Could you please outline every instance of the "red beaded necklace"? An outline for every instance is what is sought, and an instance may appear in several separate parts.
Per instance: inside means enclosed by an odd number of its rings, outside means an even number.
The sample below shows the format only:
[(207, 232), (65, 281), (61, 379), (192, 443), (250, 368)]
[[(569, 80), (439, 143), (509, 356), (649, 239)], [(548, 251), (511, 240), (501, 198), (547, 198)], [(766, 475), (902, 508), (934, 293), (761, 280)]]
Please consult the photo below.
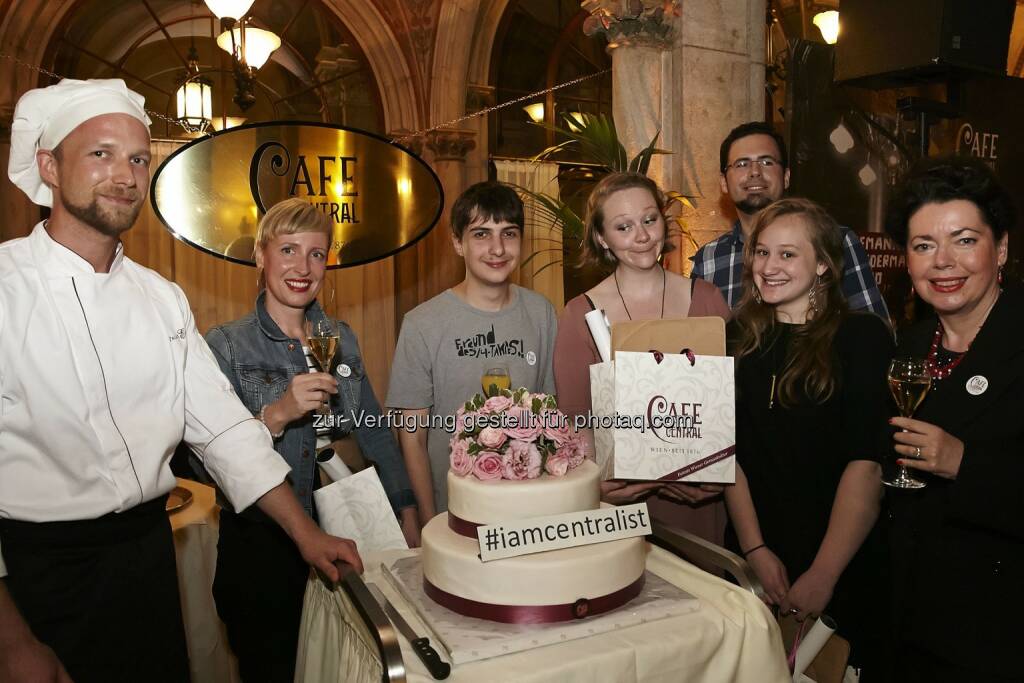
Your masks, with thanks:
[(944, 331), (941, 321), (939, 321), (933, 339), (926, 361), (927, 368), (933, 380), (937, 381), (947, 378), (960, 363), (966, 354), (970, 347), (949, 362), (940, 365), (938, 361), (938, 351)]
[[(941, 318), (938, 322), (929, 353), (926, 359), (926, 364), (932, 379), (936, 381), (946, 379), (962, 361), (970, 348), (969, 342), (965, 351), (950, 361), (940, 365), (938, 361), (938, 351), (944, 331)], [(980, 330), (1002, 292), (1001, 288), (995, 299), (990, 306), (978, 328)]]

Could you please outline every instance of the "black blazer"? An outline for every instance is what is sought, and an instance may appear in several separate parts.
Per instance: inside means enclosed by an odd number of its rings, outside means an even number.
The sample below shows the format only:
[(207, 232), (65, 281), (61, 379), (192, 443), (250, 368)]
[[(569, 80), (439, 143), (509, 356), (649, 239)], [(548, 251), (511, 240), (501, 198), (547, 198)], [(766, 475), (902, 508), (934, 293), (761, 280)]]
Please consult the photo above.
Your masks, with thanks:
[[(959, 366), (946, 379), (936, 383), (914, 417), (939, 426), (966, 444), (958, 478), (952, 481), (918, 473), (929, 484), (924, 490), (887, 490), (893, 515), (892, 542), (897, 633), (900, 637), (945, 660), (1003, 676), (1020, 676), (1024, 670), (1024, 648), (1021, 643), (1024, 614), (1024, 294), (1009, 289), (1001, 295)], [(927, 356), (937, 324), (934, 318), (911, 329), (899, 343), (898, 355)], [(966, 390), (968, 381), (979, 376), (988, 381), (987, 390), (974, 396)]]

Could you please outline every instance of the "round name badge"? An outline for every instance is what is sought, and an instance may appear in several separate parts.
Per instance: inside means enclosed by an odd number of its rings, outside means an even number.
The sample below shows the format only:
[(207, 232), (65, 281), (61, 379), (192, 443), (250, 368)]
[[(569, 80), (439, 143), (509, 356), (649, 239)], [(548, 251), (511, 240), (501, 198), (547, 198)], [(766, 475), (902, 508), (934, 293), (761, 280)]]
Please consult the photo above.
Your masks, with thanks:
[(339, 376), (345, 378), (349, 377), (353, 373), (349, 365), (343, 363), (338, 365), (336, 371)]
[(537, 357), (535, 352), (529, 351), (526, 355), (527, 364), (531, 366), (535, 365), (537, 361)]
[(966, 384), (966, 389), (968, 393), (974, 396), (980, 395), (987, 390), (989, 383), (986, 377), (979, 375), (975, 375), (968, 380)]

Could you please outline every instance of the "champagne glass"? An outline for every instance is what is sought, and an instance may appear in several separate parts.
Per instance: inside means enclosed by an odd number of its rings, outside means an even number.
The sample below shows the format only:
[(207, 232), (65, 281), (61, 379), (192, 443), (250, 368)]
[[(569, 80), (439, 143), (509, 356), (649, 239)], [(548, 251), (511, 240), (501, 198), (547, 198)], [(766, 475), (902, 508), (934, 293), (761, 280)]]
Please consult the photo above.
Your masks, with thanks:
[[(306, 331), (307, 341), (311, 354), (316, 361), (321, 371), (330, 374), (332, 370), (332, 361), (340, 346), (340, 335), (336, 322), (329, 317), (325, 316), (318, 320), (306, 320)], [(317, 415), (328, 415), (330, 411), (327, 397), (317, 411)]]
[[(891, 362), (888, 373), (888, 385), (901, 415), (908, 418), (912, 416), (931, 388), (932, 380), (925, 360), (918, 358), (897, 358)], [(926, 483), (914, 477), (905, 466), (900, 465), (896, 477), (889, 479), (883, 479), (883, 483), (890, 487), (906, 489), (917, 489), (926, 487)]]
[(497, 396), (500, 390), (509, 390), (511, 386), (511, 382), (508, 368), (503, 366), (497, 366), (485, 370), (482, 377), (481, 381), (485, 397)]

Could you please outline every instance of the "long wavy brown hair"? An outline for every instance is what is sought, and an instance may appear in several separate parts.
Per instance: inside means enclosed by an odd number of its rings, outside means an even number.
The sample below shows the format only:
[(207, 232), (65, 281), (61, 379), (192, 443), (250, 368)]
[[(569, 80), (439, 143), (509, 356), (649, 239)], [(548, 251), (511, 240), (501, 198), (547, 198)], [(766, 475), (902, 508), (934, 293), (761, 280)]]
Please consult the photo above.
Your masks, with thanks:
[(815, 283), (813, 296), (816, 304), (808, 313), (806, 324), (799, 326), (790, 345), (777, 382), (777, 395), (781, 405), (792, 406), (798, 402), (801, 392), (815, 402), (824, 402), (834, 394), (837, 385), (833, 341), (843, 319), (848, 313), (848, 307), (840, 287), (843, 269), (843, 236), (835, 220), (819, 205), (806, 199), (788, 198), (773, 203), (759, 213), (750, 237), (745, 242), (743, 256), (744, 267), (742, 283), (744, 293), (734, 315), (739, 332), (733, 343), (733, 354), (738, 362), (761, 349), (763, 344), (774, 337), (777, 324), (775, 307), (763, 302), (753, 280), (753, 264), (756, 246), (762, 232), (783, 216), (796, 215), (801, 217), (818, 262), (825, 264), (826, 270)]

